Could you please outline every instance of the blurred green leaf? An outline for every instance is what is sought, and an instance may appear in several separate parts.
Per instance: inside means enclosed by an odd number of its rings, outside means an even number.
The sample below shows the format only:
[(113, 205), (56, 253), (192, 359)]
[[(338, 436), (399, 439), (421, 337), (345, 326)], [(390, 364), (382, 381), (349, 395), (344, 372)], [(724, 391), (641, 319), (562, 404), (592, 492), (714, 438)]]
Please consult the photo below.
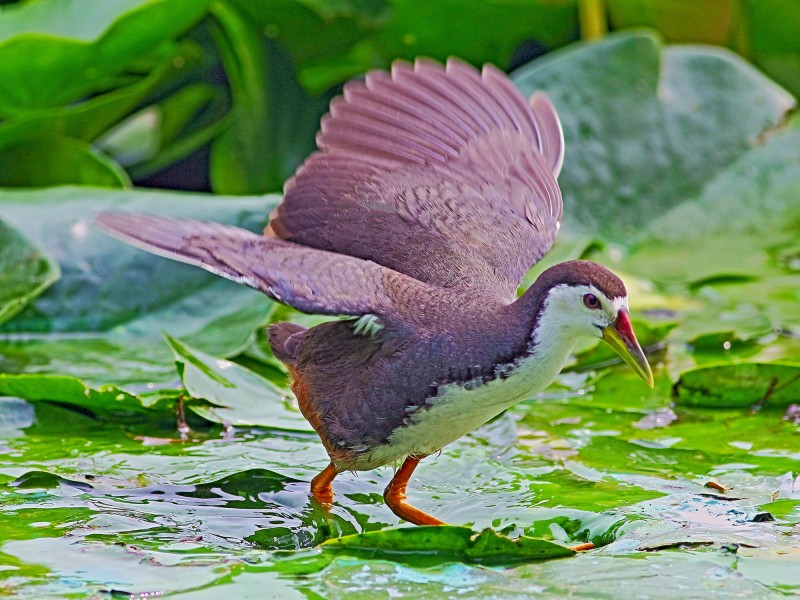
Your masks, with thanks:
[(728, 407), (747, 407), (751, 406), (784, 407), (796, 401), (800, 395), (800, 364), (756, 363), (740, 363), (720, 365), (705, 366), (682, 373), (675, 387), (676, 399), (682, 404), (693, 406)]
[(422, 3), (411, 0), (361, 0), (340, 2), (328, 0), (230, 0), (247, 17), (287, 48), (297, 68), (297, 78), (310, 93), (317, 94), (373, 68), (387, 68), (393, 60), (400, 58), (411, 60), (420, 56), (443, 60), (454, 55), (475, 64), (491, 61), (504, 69), (509, 65), (516, 51), (528, 44), (539, 49), (559, 46), (577, 37), (577, 0), (474, 0), (466, 1), (450, 0)]
[(550, 49), (575, 39), (577, 31), (577, 3), (573, 0), (479, 0), (467, 2), (455, 0), (421, 3), (411, 0), (393, 0), (392, 15), (378, 35), (351, 49), (350, 56), (367, 60), (376, 55), (385, 61), (381, 66), (386, 66), (395, 58), (413, 59), (419, 56), (425, 56), (442, 61), (451, 56), (456, 56), (475, 64), (491, 62), (502, 68), (508, 67), (514, 53), (523, 43), (535, 41)]
[(0, 323), (9, 320), (21, 310), (33, 299), (60, 278), (59, 265), (34, 245), (14, 228), (0, 220)]
[(0, 115), (8, 117), (22, 112), (65, 104), (103, 89), (107, 77), (122, 72), (135, 60), (186, 31), (206, 10), (206, 0), (105, 0), (99, 3), (92, 0), (38, 0), (2, 8), (0, 23)]
[(288, 54), (276, 41), (262, 35), (261, 30), (246, 20), (231, 6), (217, 2), (212, 5), (212, 13), (219, 27), (217, 38), (226, 74), (230, 83), (233, 105), (230, 126), (213, 141), (210, 168), (211, 185), (215, 192), (239, 194), (280, 190), (284, 182), (314, 148), (314, 135), (318, 128), (320, 117), (327, 107), (327, 98), (311, 98), (301, 89), (294, 76), (294, 69)]
[(0, 148), (5, 148), (32, 138), (46, 138), (51, 136), (66, 137), (91, 142), (132, 110), (159, 86), (188, 70), (199, 61), (198, 48), (193, 44), (185, 42), (169, 53), (146, 75), (134, 83), (91, 98), (87, 100), (64, 106), (29, 111), (4, 121), (0, 122)]
[(800, 94), (800, 38), (797, 34), (800, 23), (800, 12), (795, 4), (777, 0), (740, 0), (737, 4), (738, 12), (741, 22), (736, 28), (733, 47), (752, 60), (768, 74), (796, 94)]
[[(169, 50), (153, 67), (151, 72), (131, 84), (68, 106), (28, 111), (0, 123), (0, 154), (4, 158), (0, 167), (0, 184), (14, 186), (34, 186), (68, 184), (80, 184), (118, 187), (129, 182), (119, 163), (129, 166), (137, 152), (142, 155), (141, 148), (133, 150), (118, 140), (124, 136), (113, 130), (100, 140), (95, 139), (160, 90), (193, 69), (199, 62), (199, 48), (188, 42)], [(164, 127), (166, 134), (139, 136), (139, 140), (150, 144), (150, 154), (158, 153), (164, 143), (182, 144), (182, 154), (178, 154), (170, 148), (159, 156), (160, 163), (177, 160), (197, 146), (187, 146), (185, 139), (173, 140), (181, 132), (178, 125), (195, 116), (199, 109), (196, 89), (200, 85), (181, 88), (154, 107), (145, 110), (144, 114), (158, 115), (157, 124)], [(178, 105), (186, 110), (174, 116), (177, 106), (162, 116), (167, 105)], [(116, 129), (140, 132), (141, 128), (125, 127), (125, 122)], [(206, 103), (211, 94), (209, 86), (203, 86)], [(194, 92), (195, 98), (186, 98)]]
[(235, 363), (217, 358), (190, 347), (175, 338), (165, 335), (167, 341), (174, 354), (183, 385), (191, 397), (208, 401), (212, 405), (196, 404), (187, 400), (187, 408), (209, 421), (234, 425), (262, 425), (278, 429), (301, 431), (312, 431), (311, 427), (298, 410), (289, 408), (288, 403), (292, 401), (287, 393), (259, 375)]
[(94, 185), (108, 187), (127, 187), (130, 183), (127, 174), (117, 163), (85, 142), (66, 138), (59, 139), (42, 138), (28, 140), (11, 148), (0, 150), (0, 186), (7, 187), (27, 186), (40, 187), (63, 184), (86, 185)]
[(707, 0), (703, 2), (688, 0), (607, 0), (608, 15), (614, 29), (646, 26), (654, 28), (670, 42), (679, 43), (693, 42), (729, 46), (761, 68), (767, 74), (796, 94), (800, 94), (800, 38), (796, 35), (800, 24), (800, 14), (795, 3), (778, 0)]
[(348, 51), (360, 41), (381, 31), (390, 17), (396, 10), (389, 0), (228, 0), (246, 19), (274, 38), (287, 49), (296, 68), (298, 79), (311, 94), (319, 94), (374, 65), (362, 63), (355, 58), (348, 58)]
[(146, 108), (120, 123), (97, 141), (97, 145), (112, 156), (129, 171), (133, 179), (141, 179), (180, 160), (201, 146), (208, 143), (223, 130), (227, 123), (224, 118), (214, 119), (203, 118), (202, 113), (206, 112), (211, 104), (220, 102), (217, 91), (209, 85), (200, 83), (185, 86), (163, 100)]
[(644, 26), (656, 29), (668, 42), (691, 42), (724, 45), (728, 40), (735, 10), (734, 4), (738, 0), (706, 0), (702, 3), (691, 0), (606, 0), (610, 21), (614, 28), (640, 27)]

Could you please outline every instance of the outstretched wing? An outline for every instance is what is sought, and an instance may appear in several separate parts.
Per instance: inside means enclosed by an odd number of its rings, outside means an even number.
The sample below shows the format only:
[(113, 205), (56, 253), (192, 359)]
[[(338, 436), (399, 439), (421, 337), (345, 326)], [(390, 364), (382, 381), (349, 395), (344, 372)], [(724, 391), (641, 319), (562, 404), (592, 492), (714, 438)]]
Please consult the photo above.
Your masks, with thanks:
[(340, 315), (393, 314), (392, 308), (397, 300), (397, 289), (411, 293), (422, 285), (406, 276), (371, 262), (302, 246), (294, 243), (262, 236), (234, 226), (140, 214), (101, 213), (96, 222), (106, 232), (127, 242), (159, 255), (204, 268), (210, 272), (257, 289), (274, 299), (307, 313)]
[(525, 272), (548, 251), (556, 235), (562, 213), (562, 200), (556, 179), (563, 160), (563, 136), (556, 111), (544, 93), (536, 93), (528, 104), (502, 71), (487, 65), (482, 72), (453, 59), (445, 66), (419, 59), (414, 65), (394, 63), (391, 74), (374, 72), (345, 86), (343, 96), (333, 101), (316, 140), (319, 148), (286, 184), (284, 201), (276, 208), (266, 232), (269, 236), (372, 261), (439, 287), (472, 286), (511, 300)]

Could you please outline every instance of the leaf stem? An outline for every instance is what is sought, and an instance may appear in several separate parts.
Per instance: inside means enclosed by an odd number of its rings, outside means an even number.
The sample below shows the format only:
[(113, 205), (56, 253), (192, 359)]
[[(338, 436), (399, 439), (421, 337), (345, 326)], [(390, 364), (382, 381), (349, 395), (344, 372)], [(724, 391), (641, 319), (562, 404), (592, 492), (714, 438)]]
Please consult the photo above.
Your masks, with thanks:
[(604, 0), (579, 0), (578, 5), (578, 11), (579, 27), (581, 34), (581, 38), (586, 41), (590, 41), (597, 40), (603, 37), (607, 31), (607, 27), (606, 12)]

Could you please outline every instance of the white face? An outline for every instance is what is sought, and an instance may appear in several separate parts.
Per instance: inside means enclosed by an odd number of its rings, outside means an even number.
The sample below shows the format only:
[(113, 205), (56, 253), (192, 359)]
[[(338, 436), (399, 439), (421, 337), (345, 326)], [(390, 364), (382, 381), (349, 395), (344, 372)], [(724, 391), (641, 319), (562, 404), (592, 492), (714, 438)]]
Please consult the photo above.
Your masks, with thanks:
[(579, 286), (559, 285), (552, 288), (548, 294), (543, 311), (542, 318), (552, 325), (548, 329), (557, 335), (578, 337), (583, 336), (602, 337), (603, 329), (616, 321), (621, 308), (628, 309), (627, 297), (609, 298), (593, 286)]

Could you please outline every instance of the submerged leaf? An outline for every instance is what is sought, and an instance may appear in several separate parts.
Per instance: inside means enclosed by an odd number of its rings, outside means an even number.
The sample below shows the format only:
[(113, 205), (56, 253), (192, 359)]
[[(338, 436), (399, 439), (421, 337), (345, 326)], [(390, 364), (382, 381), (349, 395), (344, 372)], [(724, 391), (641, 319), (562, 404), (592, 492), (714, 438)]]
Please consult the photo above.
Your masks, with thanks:
[(497, 533), (489, 528), (477, 533), (468, 528), (445, 525), (395, 528), (332, 539), (323, 544), (324, 549), (348, 554), (405, 561), (413, 560), (434, 563), (453, 561), (471, 562), (485, 564), (508, 564), (517, 562), (555, 558), (573, 555), (574, 551), (568, 547), (551, 541), (523, 536), (513, 539)]
[(769, 407), (785, 407), (797, 400), (800, 395), (800, 364), (760, 363), (741, 363), (710, 366), (705, 366), (682, 373), (674, 388), (677, 401), (682, 404), (693, 406), (724, 407), (746, 407), (754, 405)]
[(61, 477), (45, 471), (29, 471), (18, 477), (7, 485), (20, 490), (33, 490), (58, 488), (64, 486), (75, 488), (81, 490), (89, 490), (93, 487), (90, 483), (82, 481), (77, 481)]

